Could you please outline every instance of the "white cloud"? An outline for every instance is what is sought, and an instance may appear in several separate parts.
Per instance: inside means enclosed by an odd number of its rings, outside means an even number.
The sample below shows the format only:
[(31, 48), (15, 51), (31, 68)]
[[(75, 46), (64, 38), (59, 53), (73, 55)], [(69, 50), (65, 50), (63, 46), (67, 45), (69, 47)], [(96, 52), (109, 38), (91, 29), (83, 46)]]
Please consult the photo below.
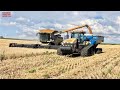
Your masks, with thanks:
[(19, 21), (23, 21), (27, 19), (26, 18), (20, 17), (15, 20)]
[(22, 34), (17, 37), (19, 38), (24, 38), (28, 37), (24, 34)]
[(10, 22), (10, 25), (16, 25), (16, 22)]
[(14, 22), (2, 22), (1, 24), (0, 22), (0, 26), (14, 26), (18, 23)]
[(62, 28), (62, 25), (57, 23), (53, 25), (58, 28)]
[(17, 23), (18, 22), (24, 22), (29, 23), (31, 20), (29, 18), (21, 17), (21, 15), (19, 18), (16, 18)]
[(73, 11), (73, 15), (77, 16), (78, 14), (79, 16), (79, 11)]
[(79, 23), (83, 25), (86, 24), (87, 24), (91, 26), (98, 24), (99, 24), (99, 20), (93, 19), (87, 19), (82, 21)]
[(116, 23), (120, 25), (120, 16), (118, 16), (116, 22)]

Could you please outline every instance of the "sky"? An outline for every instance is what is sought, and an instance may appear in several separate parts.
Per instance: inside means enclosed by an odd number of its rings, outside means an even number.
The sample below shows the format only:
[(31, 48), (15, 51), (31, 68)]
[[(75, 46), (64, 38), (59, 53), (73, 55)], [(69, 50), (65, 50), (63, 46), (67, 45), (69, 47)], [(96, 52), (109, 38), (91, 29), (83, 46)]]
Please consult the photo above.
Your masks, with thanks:
[[(93, 34), (97, 35), (101, 35), (105, 37), (105, 43), (120, 43), (120, 11), (11, 11), (11, 17), (3, 17), (1, 13), (5, 11), (0, 11), (0, 36), (6, 37), (9, 38), (29, 39), (38, 39), (38, 37), (36, 35), (37, 31), (43, 29), (48, 29), (61, 30), (65, 30), (76, 26), (72, 25), (73, 24), (78, 25), (82, 25), (87, 24), (92, 28)], [(85, 27), (84, 30), (88, 33), (87, 29)]]

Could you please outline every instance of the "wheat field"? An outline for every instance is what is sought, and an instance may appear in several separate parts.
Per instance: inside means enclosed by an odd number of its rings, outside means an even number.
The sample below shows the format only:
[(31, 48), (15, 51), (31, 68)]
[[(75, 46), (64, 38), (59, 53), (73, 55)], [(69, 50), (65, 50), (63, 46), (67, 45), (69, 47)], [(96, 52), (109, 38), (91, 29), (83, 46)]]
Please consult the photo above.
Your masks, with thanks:
[(104, 48), (103, 49), (103, 53), (94, 55), (89, 57), (76, 57), (60, 56), (56, 54), (56, 50), (50, 49), (41, 49), (23, 48), (13, 47), (9, 47), (9, 43), (13, 42), (20, 43), (38, 43), (37, 41), (33, 41), (17, 40), (0, 39), (0, 79), (120, 79), (120, 45), (99, 45), (98, 47)]

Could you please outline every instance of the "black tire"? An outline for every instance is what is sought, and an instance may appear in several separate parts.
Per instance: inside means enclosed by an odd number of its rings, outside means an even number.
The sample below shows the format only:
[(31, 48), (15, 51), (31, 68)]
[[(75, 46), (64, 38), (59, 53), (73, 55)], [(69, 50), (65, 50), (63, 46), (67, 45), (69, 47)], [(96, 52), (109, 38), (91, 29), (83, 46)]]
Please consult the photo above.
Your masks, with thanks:
[(102, 48), (96, 48), (95, 53), (98, 54), (102, 53)]

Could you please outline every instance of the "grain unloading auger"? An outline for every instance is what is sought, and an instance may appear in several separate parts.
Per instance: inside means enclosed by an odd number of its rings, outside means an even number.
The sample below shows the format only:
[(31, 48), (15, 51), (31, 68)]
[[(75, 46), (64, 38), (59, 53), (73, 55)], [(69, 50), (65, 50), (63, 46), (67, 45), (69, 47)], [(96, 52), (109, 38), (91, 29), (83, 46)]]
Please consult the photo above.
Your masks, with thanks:
[[(63, 31), (66, 32), (71, 32), (71, 38), (67, 39), (63, 41), (61, 46), (57, 49), (57, 54), (60, 55), (71, 55), (78, 54), (84, 57), (85, 56), (90, 56), (95, 54), (96, 53), (100, 53), (102, 52), (102, 48), (96, 48), (98, 45), (99, 44), (104, 41), (104, 37), (103, 36), (99, 36), (93, 35), (92, 31), (90, 27), (91, 26), (85, 25), (81, 26), (78, 26), (74, 28)], [(81, 28), (84, 28), (82, 27), (87, 27), (89, 31), (89, 34), (85, 34), (87, 33), (83, 31), (79, 31), (75, 32), (74, 30)]]

